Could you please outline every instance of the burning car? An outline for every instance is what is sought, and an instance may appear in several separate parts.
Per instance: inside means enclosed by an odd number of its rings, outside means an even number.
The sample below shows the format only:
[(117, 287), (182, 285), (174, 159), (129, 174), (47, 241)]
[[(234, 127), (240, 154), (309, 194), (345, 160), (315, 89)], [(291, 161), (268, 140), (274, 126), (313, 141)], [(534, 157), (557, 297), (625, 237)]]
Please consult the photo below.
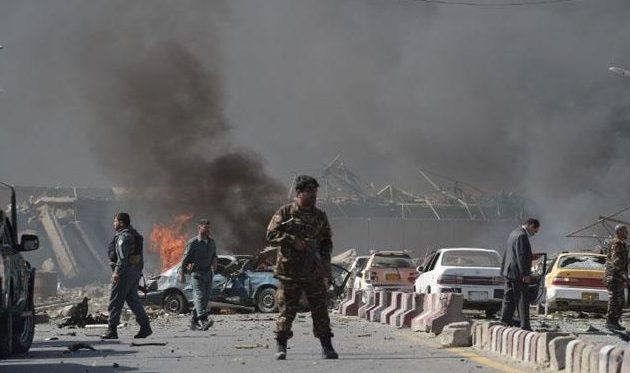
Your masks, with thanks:
[(608, 298), (606, 285), (603, 280), (605, 272), (606, 255), (592, 253), (562, 253), (557, 256), (550, 266), (550, 270), (545, 277), (545, 291), (544, 298), (538, 308), (538, 312), (547, 314), (552, 311), (570, 309), (606, 310)]
[[(268, 248), (255, 257), (241, 256), (219, 256), (218, 263), (227, 262), (222, 268), (218, 264), (217, 271), (214, 275), (210, 299), (214, 307), (234, 308), (252, 312), (256, 310), (265, 313), (275, 312), (277, 308), (275, 295), (279, 282), (273, 275), (273, 271), (277, 254), (277, 248)], [(177, 277), (182, 264), (178, 264), (161, 274), (148, 280), (145, 286), (146, 293), (140, 295), (146, 305), (152, 305), (160, 307), (171, 313), (186, 313), (192, 304), (192, 287), (190, 279), (190, 275), (186, 275), (187, 283), (181, 283)], [(343, 293), (343, 289), (349, 277), (349, 272), (341, 267), (333, 264), (332, 269), (333, 280), (330, 287), (329, 294), (332, 302)], [(304, 308), (308, 309), (308, 305), (304, 297), (303, 304)]]
[(500, 309), (504, 291), (504, 279), (500, 275), (501, 255), (494, 250), (475, 248), (444, 248), (431, 253), (417, 270), (420, 274), (415, 282), (414, 286), (416, 293), (438, 293), (451, 292), (463, 294), (465, 308), (485, 310), (487, 317), (493, 317)]

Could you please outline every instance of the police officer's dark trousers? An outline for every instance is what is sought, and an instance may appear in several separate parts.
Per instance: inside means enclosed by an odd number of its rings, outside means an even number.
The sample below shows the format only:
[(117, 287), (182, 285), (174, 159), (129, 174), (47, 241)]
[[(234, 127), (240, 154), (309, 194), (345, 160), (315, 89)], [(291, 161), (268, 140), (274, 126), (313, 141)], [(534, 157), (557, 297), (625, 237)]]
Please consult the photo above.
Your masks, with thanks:
[(502, 306), (501, 321), (509, 325), (513, 325), (513, 317), (515, 312), (518, 308), (518, 312), (520, 321), (520, 326), (522, 329), (531, 330), (529, 314), (529, 306), (528, 285), (519, 280), (515, 280), (507, 279), (505, 284), (504, 297)]
[(149, 319), (138, 297), (138, 287), (140, 278), (142, 273), (140, 268), (133, 266), (128, 266), (120, 276), (119, 281), (115, 284), (111, 284), (111, 289), (110, 300), (108, 308), (109, 316), (108, 324), (110, 329), (115, 331), (119, 323), (122, 310), (125, 301), (136, 317), (137, 323), (141, 326), (149, 326)]
[(195, 315), (199, 320), (207, 319), (207, 309), (211, 291), (213, 274), (211, 270), (197, 270), (192, 273), (191, 279), (193, 292), (193, 302)]

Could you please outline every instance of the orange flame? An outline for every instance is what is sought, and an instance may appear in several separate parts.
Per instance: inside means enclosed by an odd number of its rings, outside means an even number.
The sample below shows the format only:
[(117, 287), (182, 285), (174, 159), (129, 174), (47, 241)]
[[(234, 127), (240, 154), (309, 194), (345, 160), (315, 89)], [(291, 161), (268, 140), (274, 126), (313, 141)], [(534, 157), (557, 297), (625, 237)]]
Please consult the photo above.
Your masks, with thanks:
[(183, 227), (193, 219), (193, 214), (183, 214), (172, 218), (170, 225), (155, 224), (150, 235), (151, 245), (148, 251), (159, 253), (162, 271), (170, 268), (182, 260), (185, 247), (189, 237), (187, 235), (188, 230)]

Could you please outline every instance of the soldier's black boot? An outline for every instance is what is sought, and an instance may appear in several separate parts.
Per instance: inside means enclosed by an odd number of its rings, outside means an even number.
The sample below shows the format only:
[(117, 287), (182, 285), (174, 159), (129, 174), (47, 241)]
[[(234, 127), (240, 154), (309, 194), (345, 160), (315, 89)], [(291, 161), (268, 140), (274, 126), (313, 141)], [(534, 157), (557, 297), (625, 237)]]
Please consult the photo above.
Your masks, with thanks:
[(286, 360), (287, 346), (287, 339), (285, 338), (277, 338), (277, 351), (274, 357), (278, 360)]
[(336, 351), (334, 349), (332, 345), (331, 337), (321, 337), (320, 340), (322, 348), (322, 357), (326, 359), (338, 359), (338, 355)]
[(615, 331), (625, 331), (625, 329), (624, 327), (620, 325), (618, 320), (614, 320), (610, 318), (608, 318), (606, 322), (605, 326), (608, 330)]
[(102, 335), (101, 334), (101, 339), (118, 339), (117, 331), (116, 328), (113, 328), (109, 327), (106, 333)]
[(208, 317), (206, 316), (202, 316), (204, 317), (199, 318), (199, 320), (201, 324), (201, 330), (206, 331), (211, 327), (213, 326), (214, 322), (212, 319), (208, 319)]
[(141, 325), (139, 332), (133, 337), (137, 339), (145, 338), (151, 335), (152, 334), (152, 330), (150, 326), (150, 324), (146, 323), (148, 324)]
[(200, 327), (199, 321), (197, 317), (194, 315), (193, 315), (190, 322), (190, 329), (193, 330), (198, 330)]

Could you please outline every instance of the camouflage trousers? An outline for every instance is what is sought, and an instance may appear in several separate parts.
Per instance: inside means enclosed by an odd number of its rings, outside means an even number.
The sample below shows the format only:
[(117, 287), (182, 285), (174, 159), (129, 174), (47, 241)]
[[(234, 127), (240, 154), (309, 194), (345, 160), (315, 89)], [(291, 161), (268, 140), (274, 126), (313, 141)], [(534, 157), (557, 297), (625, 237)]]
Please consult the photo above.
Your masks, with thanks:
[(276, 339), (290, 339), (293, 335), (292, 328), (292, 324), (300, 307), (299, 303), (302, 296), (302, 292), (306, 293), (313, 322), (313, 333), (316, 338), (329, 337), (333, 336), (330, 326), (330, 321), (328, 311), (328, 298), (327, 289), (324, 281), (320, 279), (310, 281), (281, 281), (276, 293), (276, 302), (278, 306), (279, 312), (276, 324)]
[(617, 321), (621, 318), (623, 306), (625, 301), (624, 294), (625, 287), (623, 282), (617, 280), (607, 281), (608, 297), (608, 306), (607, 317), (609, 321)]

